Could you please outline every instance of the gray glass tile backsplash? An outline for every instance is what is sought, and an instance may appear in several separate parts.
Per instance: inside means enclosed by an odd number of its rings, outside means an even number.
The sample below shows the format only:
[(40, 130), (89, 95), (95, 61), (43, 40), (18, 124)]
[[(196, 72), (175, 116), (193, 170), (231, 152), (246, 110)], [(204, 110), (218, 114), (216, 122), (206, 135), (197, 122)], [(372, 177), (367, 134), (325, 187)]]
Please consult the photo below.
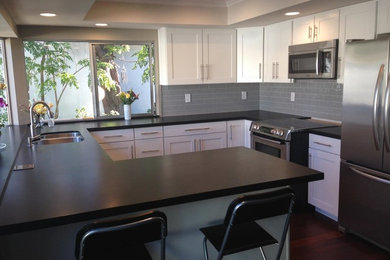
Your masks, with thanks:
[[(334, 80), (297, 80), (293, 83), (245, 83), (190, 85), (170, 86), (162, 86), (162, 110), (164, 116), (185, 115), (236, 111), (255, 110), (259, 109), (263, 110), (309, 116), (341, 121), (342, 101), (343, 85), (339, 84)], [(185, 103), (184, 94), (191, 94), (191, 103)], [(247, 92), (247, 99), (242, 101), (241, 97), (241, 91)], [(291, 92), (295, 92), (295, 102), (290, 101)]]

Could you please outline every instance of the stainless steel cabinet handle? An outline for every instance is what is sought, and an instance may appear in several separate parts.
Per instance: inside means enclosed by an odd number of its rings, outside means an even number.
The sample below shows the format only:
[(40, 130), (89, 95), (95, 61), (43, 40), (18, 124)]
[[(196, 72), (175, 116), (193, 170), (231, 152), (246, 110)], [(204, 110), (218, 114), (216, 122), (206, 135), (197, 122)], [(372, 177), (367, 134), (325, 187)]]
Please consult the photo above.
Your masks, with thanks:
[(255, 138), (259, 140), (261, 140), (265, 142), (266, 144), (266, 142), (271, 143), (277, 144), (281, 145), (283, 143), (279, 141), (278, 141), (265, 138), (257, 136)]
[(140, 134), (142, 135), (149, 135), (156, 134), (160, 133), (156, 131), (154, 132), (144, 132)]
[(386, 90), (385, 95), (384, 114), (384, 126), (385, 132), (384, 130), (385, 139), (385, 143), (387, 152), (389, 152), (390, 151), (390, 147), (389, 124), (389, 117), (390, 93), (390, 73), (389, 71), (387, 82)]
[(312, 37), (312, 28), (310, 25), (308, 28), (308, 39), (311, 39)]
[(103, 138), (119, 138), (124, 136), (122, 135), (114, 135), (110, 136), (103, 136)]
[(276, 62), (276, 73), (274, 74), (276, 74), (275, 78), (278, 79), (279, 75), (279, 62)]
[(319, 50), (317, 50), (316, 53), (316, 75), (319, 75)]
[(233, 126), (234, 125), (230, 125), (230, 140), (232, 140), (232, 136), (233, 132), (232, 134)]
[(262, 70), (261, 72), (262, 65), (263, 64), (259, 63), (259, 79), (263, 78), (262, 77)]
[(200, 66), (201, 70), (201, 80), (205, 79), (204, 78), (204, 65), (203, 64)]
[(380, 145), (380, 141), (378, 125), (379, 124), (378, 117), (378, 108), (381, 104), (380, 103), (380, 93), (379, 88), (382, 84), (384, 72), (384, 64), (381, 64), (378, 74), (378, 77), (376, 82), (374, 95), (373, 106), (373, 112), (372, 110), (373, 116), (373, 132), (376, 149), (377, 150), (381, 149)]
[(145, 150), (141, 152), (143, 153), (152, 153), (161, 151), (158, 149), (154, 149), (156, 150)]
[(316, 40), (318, 40), (318, 28), (316, 25), (314, 28), (314, 34), (313, 41), (315, 37)]
[(207, 127), (203, 128), (199, 128), (185, 129), (185, 131), (194, 131), (209, 130), (210, 128), (211, 127)]
[(196, 138), (194, 141), (194, 146), (193, 149), (194, 147), (194, 152), (196, 152)]
[(385, 179), (383, 179), (379, 177), (369, 174), (355, 168), (350, 166), (350, 169), (356, 173), (362, 176), (373, 180), (376, 181), (387, 184), (390, 184), (390, 181)]
[(208, 80), (209, 78), (209, 65), (207, 65), (209, 64), (205, 65), (205, 79)]
[(131, 159), (134, 159), (134, 152), (133, 145), (131, 145)]
[(120, 147), (108, 148), (103, 148), (103, 150), (107, 150), (105, 151), (112, 150), (127, 149), (128, 149), (128, 146), (122, 146), (124, 147)]
[(275, 79), (275, 62), (273, 62), (272, 65), (272, 79)]
[(199, 150), (197, 151), (202, 151), (202, 139), (199, 139)]
[(331, 144), (327, 144), (315, 141), (314, 143), (320, 145), (328, 147), (332, 147), (332, 145)]

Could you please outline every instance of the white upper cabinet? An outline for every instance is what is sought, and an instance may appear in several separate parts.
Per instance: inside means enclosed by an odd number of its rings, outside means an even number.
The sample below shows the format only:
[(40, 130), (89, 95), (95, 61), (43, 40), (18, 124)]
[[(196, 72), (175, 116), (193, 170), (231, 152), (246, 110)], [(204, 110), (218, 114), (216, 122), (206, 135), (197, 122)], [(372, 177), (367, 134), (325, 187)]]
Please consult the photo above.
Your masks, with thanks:
[(380, 34), (386, 33), (390, 33), (390, 0), (379, 0), (378, 3), (378, 9), (377, 28), (377, 33)]
[(219, 83), (236, 82), (236, 30), (226, 29), (203, 29), (203, 79), (204, 83)]
[(227, 83), (236, 81), (236, 31), (232, 29), (199, 29), (163, 28), (158, 31), (159, 36), (160, 78), (160, 84), (165, 85), (195, 84), (208, 83)]
[(288, 78), (288, 46), (291, 45), (292, 21), (289, 21), (279, 23), (270, 25), (265, 27), (264, 46), (264, 82), (291, 82)]
[(344, 61), (345, 42), (349, 40), (362, 40), (373, 39), (375, 38), (376, 18), (376, 1), (370, 1), (359, 4), (346, 7), (340, 9), (340, 25), (339, 48), (338, 81), (340, 83), (343, 83)]
[(159, 52), (160, 58), (159, 62), (160, 66), (160, 84), (166, 85), (171, 84), (197, 84), (202, 83), (202, 29), (187, 29), (163, 28), (158, 31), (159, 39)]
[(241, 28), (237, 29), (237, 82), (263, 82), (263, 36), (264, 27), (254, 27), (252, 28)]
[(293, 20), (293, 44), (301, 44), (314, 42), (331, 40), (339, 38), (339, 10), (333, 10), (331, 11), (325, 12), (310, 16), (299, 18)]

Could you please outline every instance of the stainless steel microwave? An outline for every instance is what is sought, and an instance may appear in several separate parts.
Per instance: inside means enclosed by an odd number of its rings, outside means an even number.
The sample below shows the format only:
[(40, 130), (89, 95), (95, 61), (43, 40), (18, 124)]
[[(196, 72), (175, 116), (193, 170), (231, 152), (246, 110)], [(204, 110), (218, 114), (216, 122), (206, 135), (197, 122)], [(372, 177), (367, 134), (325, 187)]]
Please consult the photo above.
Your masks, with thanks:
[(338, 41), (336, 38), (335, 40), (312, 43), (296, 45), (289, 46), (289, 66), (288, 77), (291, 78), (301, 79), (308, 78), (322, 78), (331, 79), (336, 78), (337, 74), (337, 63)]

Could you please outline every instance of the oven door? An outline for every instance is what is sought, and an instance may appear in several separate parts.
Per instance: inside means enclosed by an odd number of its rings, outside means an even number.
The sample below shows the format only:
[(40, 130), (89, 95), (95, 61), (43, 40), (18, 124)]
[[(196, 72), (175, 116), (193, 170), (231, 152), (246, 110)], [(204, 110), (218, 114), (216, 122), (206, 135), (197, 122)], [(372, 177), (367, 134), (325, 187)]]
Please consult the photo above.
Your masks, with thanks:
[(257, 151), (263, 152), (273, 156), (287, 160), (291, 159), (290, 158), (290, 143), (282, 140), (269, 139), (271, 138), (251, 134), (251, 148)]

